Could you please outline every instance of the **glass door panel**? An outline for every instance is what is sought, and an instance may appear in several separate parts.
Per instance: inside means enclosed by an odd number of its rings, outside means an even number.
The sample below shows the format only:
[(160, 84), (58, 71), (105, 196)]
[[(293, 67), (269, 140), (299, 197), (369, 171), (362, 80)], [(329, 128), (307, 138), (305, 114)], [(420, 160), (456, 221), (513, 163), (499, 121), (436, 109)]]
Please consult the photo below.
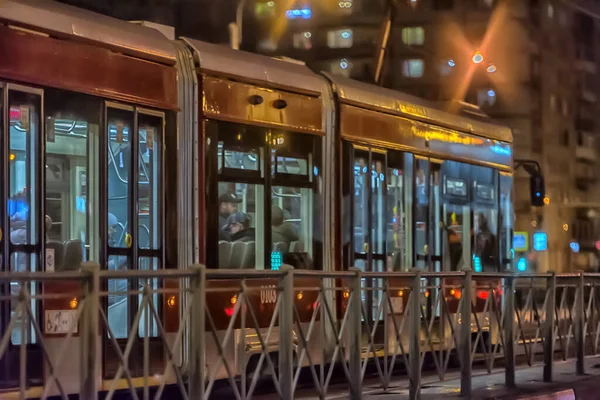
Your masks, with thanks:
[[(0, 145), (3, 176), (2, 180), (0, 221), (2, 230), (0, 237), (2, 257), (0, 263), (4, 271), (25, 272), (40, 271), (39, 260), (44, 247), (43, 239), (44, 235), (41, 223), (44, 219), (42, 199), (43, 181), (42, 157), (40, 151), (40, 143), (43, 132), (41, 122), (43, 120), (41, 103), (42, 91), (16, 85), (7, 85), (2, 92), (2, 139)], [(3, 301), (1, 321), (3, 335), (12, 317), (17, 322), (12, 332), (9, 348), (2, 360), (2, 373), (0, 386), (8, 387), (16, 385), (18, 370), (13, 367), (18, 363), (18, 345), (29, 345), (28, 356), (28, 379), (36, 381), (42, 377), (41, 354), (35, 345), (38, 340), (30, 321), (23, 312), (17, 310), (17, 300)], [(27, 283), (13, 281), (1, 288), (3, 294), (18, 296), (23, 289), (31, 296), (37, 295), (41, 290), (40, 285), (34, 282)], [(40, 300), (31, 300), (29, 305), (35, 319), (40, 320), (41, 310)]]

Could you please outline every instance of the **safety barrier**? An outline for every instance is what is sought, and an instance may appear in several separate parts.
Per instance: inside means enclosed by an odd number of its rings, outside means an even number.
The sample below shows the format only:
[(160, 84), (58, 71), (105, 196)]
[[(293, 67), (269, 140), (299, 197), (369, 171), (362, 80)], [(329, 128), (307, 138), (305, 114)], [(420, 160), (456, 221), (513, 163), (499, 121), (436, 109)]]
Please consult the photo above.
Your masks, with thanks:
[[(183, 270), (134, 271), (105, 271), (89, 262), (78, 272), (36, 273), (0, 273), (0, 286), (12, 288), (0, 297), (3, 312), (11, 311), (0, 340), (0, 358), (19, 355), (18, 392), (25, 399), (28, 389), (28, 353), (33, 342), (41, 351), (45, 373), (40, 397), (57, 394), (64, 398), (77, 391), (84, 399), (96, 399), (99, 391), (106, 391), (108, 400), (120, 389), (129, 389), (132, 398), (160, 398), (166, 385), (177, 388), (182, 399), (211, 398), (227, 382), (230, 395), (238, 399), (252, 398), (260, 378), (269, 377), (279, 398), (292, 399), (301, 381), (308, 381), (321, 399), (330, 392), (335, 369), (343, 376), (350, 398), (361, 399), (365, 379), (378, 381), (382, 390), (388, 389), (395, 374), (404, 373), (409, 377), (410, 398), (418, 398), (421, 388), (421, 374), (427, 363), (443, 381), (451, 366), (460, 367), (462, 395), (469, 397), (475, 362), (490, 374), (496, 367), (504, 367), (506, 386), (514, 387), (517, 358), (530, 365), (543, 363), (543, 381), (552, 382), (554, 360), (576, 357), (576, 374), (584, 374), (584, 356), (598, 353), (600, 342), (600, 274), (533, 274), (452, 272), (430, 273), (417, 270), (393, 273), (362, 272), (355, 268), (345, 272), (295, 270), (286, 266), (276, 271), (240, 270), (217, 270), (196, 266)], [(40, 323), (39, 303), (72, 301), (72, 317), (59, 342), (59, 349), (50, 349), (48, 334)], [(126, 335), (115, 333), (107, 307), (117, 297), (135, 299), (135, 317), (128, 320)], [(221, 325), (209, 304), (224, 293), (233, 295), (226, 325)], [(168, 332), (159, 297), (177, 299), (177, 328)], [(104, 340), (117, 361), (112, 372), (100, 372), (100, 345)], [(80, 362), (79, 377), (60, 375), (61, 366), (77, 352)], [(136, 384), (130, 369), (133, 348), (139, 349), (141, 374)], [(156, 374), (155, 343), (160, 343), (162, 355), (160, 372)], [(112, 281), (128, 282), (124, 291), (106, 291)], [(39, 290), (58, 282), (71, 288), (67, 291)], [(265, 292), (265, 279), (272, 283)], [(52, 316), (46, 311), (44, 323)]]

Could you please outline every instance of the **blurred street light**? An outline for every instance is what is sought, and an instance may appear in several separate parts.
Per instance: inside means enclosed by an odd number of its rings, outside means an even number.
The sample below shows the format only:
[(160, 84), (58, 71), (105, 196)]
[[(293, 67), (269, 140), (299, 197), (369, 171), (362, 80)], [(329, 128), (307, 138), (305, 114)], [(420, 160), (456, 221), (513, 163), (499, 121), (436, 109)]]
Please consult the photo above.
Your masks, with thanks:
[(472, 59), (473, 63), (478, 64), (480, 64), (484, 59), (483, 55), (478, 51), (476, 51), (473, 56)]

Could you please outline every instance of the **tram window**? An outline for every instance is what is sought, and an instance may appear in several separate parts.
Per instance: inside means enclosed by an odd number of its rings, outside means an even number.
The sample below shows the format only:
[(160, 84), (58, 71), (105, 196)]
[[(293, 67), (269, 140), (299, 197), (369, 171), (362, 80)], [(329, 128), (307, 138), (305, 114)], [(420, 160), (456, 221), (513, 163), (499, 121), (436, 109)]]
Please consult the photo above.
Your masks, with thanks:
[(470, 267), (471, 229), (471, 212), (469, 196), (469, 182), (471, 170), (471, 165), (452, 161), (444, 161), (441, 167), (442, 183), (441, 191), (442, 201), (442, 225), (445, 231), (442, 237), (444, 244), (445, 254), (443, 266), (444, 270), (456, 271), (461, 269), (466, 266)]
[[(11, 253), (10, 261), (11, 269), (14, 271), (18, 270), (21, 271), (30, 270), (37, 262), (37, 255), (19, 252)], [(17, 324), (12, 330), (11, 335), (11, 343), (14, 345), (18, 345), (24, 343), (36, 343), (36, 334), (34, 329), (28, 326), (25, 330), (25, 339), (23, 335), (21, 323)], [(10, 284), (10, 294), (13, 298), (10, 300), (11, 316), (15, 313), (18, 301), (19, 294), (21, 290), (23, 282), (11, 281)], [(36, 296), (37, 283), (35, 282), (28, 282), (24, 284), (30, 296)], [(37, 308), (40, 303), (32, 298), (30, 305), (32, 309), (33, 315), (36, 315)]]
[(271, 202), (271, 229), (273, 258), (271, 264), (272, 268), (278, 268), (276, 257), (281, 257), (281, 262), (291, 264), (298, 268), (310, 269), (312, 265), (313, 223), (313, 189), (276, 186), (273, 190)]
[[(88, 167), (97, 172), (97, 153), (99, 112), (101, 105), (100, 101), (90, 97), (57, 90), (47, 90), (45, 94), (46, 98), (46, 188), (45, 199), (48, 248), (54, 248), (55, 254), (55, 270), (77, 269), (83, 260), (97, 260), (97, 246), (90, 247), (91, 239), (99, 234), (90, 232), (90, 228), (98, 228), (98, 212), (88, 209), (90, 204), (96, 207), (98, 202), (91, 201), (93, 197), (88, 186), (97, 187), (96, 182), (88, 182)], [(63, 257), (55, 253), (63, 251)]]
[(405, 252), (405, 215), (404, 192), (403, 171), (399, 168), (388, 168), (387, 175), (387, 213), (388, 217), (387, 240), (388, 271), (401, 271)]
[(162, 144), (163, 118), (159, 116), (148, 115), (139, 113), (138, 118), (138, 156), (139, 162), (138, 197), (138, 245), (140, 249), (151, 249), (156, 250), (160, 248), (161, 216), (161, 160), (162, 156), (161, 152)]
[[(129, 298), (128, 294), (129, 288), (127, 279), (112, 279), (108, 281), (108, 323), (116, 339), (128, 338), (128, 328)], [(108, 270), (116, 270), (126, 268), (127, 264), (127, 256), (109, 256), (108, 261)]]
[(497, 250), (498, 232), (497, 226), (498, 220), (497, 193), (497, 173), (494, 169), (477, 166), (471, 166), (472, 199), (473, 221), (473, 246), (472, 250), (473, 270), (476, 272), (498, 272)]
[(385, 181), (385, 158), (380, 154), (372, 153), (371, 173), (370, 174), (371, 180), (370, 184), (371, 188), (371, 226), (372, 254), (383, 255), (385, 252), (385, 246), (387, 227), (386, 214)]
[[(138, 268), (141, 270), (158, 270), (160, 267), (160, 261), (158, 258), (144, 257), (140, 257), (138, 263)], [(148, 284), (153, 292), (152, 297), (153, 304), (158, 313), (159, 301), (159, 294), (156, 292), (159, 290), (158, 279), (151, 279), (142, 283), (143, 284)], [(146, 336), (146, 307), (141, 313), (140, 323), (138, 327), (138, 334), (141, 338)], [(158, 336), (158, 329), (156, 320), (150, 312), (149, 319), (149, 336), (154, 337)], [(142, 303), (142, 295), (139, 295), (138, 305)]]
[(426, 268), (426, 260), (428, 253), (427, 227), (429, 202), (428, 178), (429, 172), (429, 161), (421, 159), (416, 159), (415, 178), (415, 213), (414, 217), (415, 231), (415, 235), (414, 239), (416, 259), (416, 266), (419, 268)]
[(512, 198), (512, 189), (513, 183), (512, 176), (503, 174), (501, 174), (500, 177), (500, 256), (504, 265), (508, 266), (513, 258), (512, 249), (513, 221)]
[(264, 268), (264, 222), (264, 189), (263, 185), (229, 182), (219, 182), (219, 267), (237, 269)]
[(107, 108), (109, 136), (108, 149), (108, 206), (109, 218), (107, 219), (109, 232), (114, 231), (112, 237), (109, 237), (109, 246), (115, 248), (127, 248), (129, 243), (127, 239), (131, 233), (131, 229), (129, 225), (130, 217), (130, 194), (131, 166), (131, 135), (133, 124), (133, 112), (124, 110)]
[[(10, 151), (8, 216), (10, 217), (10, 240), (14, 245), (37, 244), (40, 225), (37, 214), (38, 206), (36, 198), (36, 192), (39, 188), (39, 157), (38, 159), (40, 116), (40, 101), (38, 96), (21, 92), (9, 91), (10, 123), (9, 152)], [(17, 270), (24, 270), (25, 266), (16, 265)]]
[(255, 171), (259, 171), (259, 152), (255, 149), (241, 149), (231, 148), (222, 141), (218, 143), (218, 170), (220, 173), (225, 169), (235, 169)]
[(368, 250), (368, 216), (369, 212), (368, 203), (368, 158), (360, 156), (355, 158), (354, 167), (354, 249), (355, 253), (359, 253), (366, 254)]
[(276, 164), (276, 172), (283, 174), (300, 175), (307, 176), (309, 175), (308, 170), (309, 170), (310, 160), (305, 158), (286, 156), (282, 156), (278, 155), (275, 160)]

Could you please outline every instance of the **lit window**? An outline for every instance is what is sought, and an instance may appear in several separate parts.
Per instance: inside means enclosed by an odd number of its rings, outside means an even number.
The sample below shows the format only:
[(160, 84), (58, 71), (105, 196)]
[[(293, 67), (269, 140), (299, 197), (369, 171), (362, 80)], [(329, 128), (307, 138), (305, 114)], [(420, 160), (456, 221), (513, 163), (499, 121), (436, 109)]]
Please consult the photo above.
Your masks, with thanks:
[(290, 9), (286, 11), (286, 18), (291, 20), (298, 19), (311, 19), (312, 17), (312, 11), (310, 8), (304, 7), (306, 8), (296, 9)]
[(274, 41), (270, 39), (262, 39), (264, 40), (260, 40), (258, 44), (258, 48), (263, 51), (275, 51), (277, 48), (277, 43)]
[(484, 6), (488, 8), (492, 8), (494, 4), (495, 0), (480, 0), (480, 5)]
[(491, 89), (487, 88), (489, 89), (479, 89), (477, 92), (477, 105), (480, 107), (492, 106), (495, 105), (496, 101), (496, 94), (495, 90)]
[(352, 11), (353, 4), (353, 0), (340, 0), (338, 3), (338, 5), (339, 9), (346, 13), (351, 13)]
[(568, 104), (566, 100), (562, 98), (561, 109), (563, 116), (568, 116)]
[(330, 72), (334, 74), (339, 75), (346, 77), (350, 77), (351, 72), (353, 65), (348, 59), (344, 58), (340, 59), (342, 60), (332, 61), (330, 64)]
[(402, 29), (402, 39), (405, 44), (410, 45), (424, 45), (424, 27), (406, 27)]
[(297, 49), (310, 50), (312, 47), (312, 43), (311, 39), (312, 35), (311, 32), (306, 31), (308, 32), (302, 32), (294, 33), (293, 38), (293, 47)]
[(547, 14), (550, 19), (552, 19), (554, 16), (554, 8), (553, 4), (548, 4), (547, 9)]
[(556, 96), (554, 95), (550, 95), (550, 109), (552, 112), (556, 111)]
[(352, 47), (353, 43), (353, 31), (350, 29), (344, 29), (340, 30), (329, 31), (327, 35), (327, 44), (329, 48), (348, 48)]
[(402, 72), (405, 77), (414, 78), (418, 78), (424, 76), (424, 60), (420, 59), (409, 59), (403, 61), (402, 68)]
[(255, 16), (260, 19), (261, 18), (265, 18), (274, 17), (276, 9), (275, 10), (275, 5), (274, 1), (270, 1), (266, 2), (262, 1), (261, 2), (257, 2), (255, 5)]

